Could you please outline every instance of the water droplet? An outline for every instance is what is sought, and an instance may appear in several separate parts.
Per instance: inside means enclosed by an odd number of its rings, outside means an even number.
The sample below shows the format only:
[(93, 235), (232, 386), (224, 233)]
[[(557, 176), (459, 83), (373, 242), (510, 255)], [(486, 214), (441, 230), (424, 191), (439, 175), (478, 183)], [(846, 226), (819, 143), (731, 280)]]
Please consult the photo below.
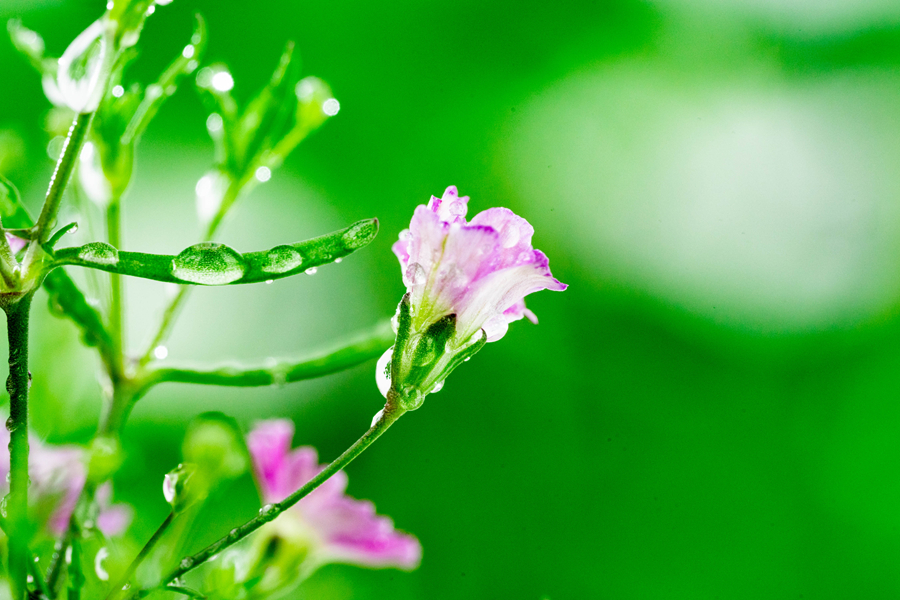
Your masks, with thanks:
[(94, 569), (97, 576), (101, 581), (107, 581), (109, 578), (109, 574), (104, 568), (102, 563), (109, 555), (109, 550), (105, 547), (100, 548), (95, 556), (94, 563)]
[(109, 0), (106, 5), (106, 9), (108, 10), (112, 10), (114, 8), (114, 4), (113, 0)]
[(425, 394), (421, 390), (416, 387), (410, 386), (405, 386), (401, 392), (399, 403), (406, 410), (417, 410), (423, 403)]
[(271, 249), (266, 254), (264, 263), (261, 267), (262, 271), (268, 273), (286, 273), (300, 266), (304, 260), (302, 256), (293, 246), (283, 245)]
[(182, 56), (187, 59), (193, 58), (195, 54), (195, 47), (192, 45), (186, 45), (182, 52)]
[(181, 569), (190, 569), (193, 565), (194, 560), (190, 557), (186, 557), (180, 561), (179, 565)]
[(311, 267), (305, 270), (305, 274), (310, 275), (310, 276), (316, 274), (317, 272), (317, 268), (315, 267)]
[(391, 362), (393, 347), (391, 347), (383, 353), (376, 365), (376, 380), (378, 388), (382, 395), (386, 398), (391, 386)]
[(400, 232), (399, 236), (399, 240), (403, 242), (406, 242), (410, 240), (412, 236), (410, 231), (409, 229), (405, 229)]
[(334, 98), (329, 98), (323, 102), (322, 111), (325, 115), (329, 116), (333, 116), (339, 113), (340, 108), (340, 104), (338, 100)]
[(77, 223), (73, 223), (71, 228), (69, 229), (67, 233), (72, 234), (76, 233), (78, 230), (78, 225)]
[(35, 563), (39, 563), (40, 562), (40, 558), (39, 556), (35, 556), (33, 560), (34, 560)]
[(377, 232), (377, 225), (375, 221), (371, 220), (357, 223), (349, 227), (342, 235), (342, 242), (348, 247), (352, 249), (356, 249), (365, 245), (374, 238)]
[(512, 248), (517, 244), (520, 238), (519, 228), (509, 222), (500, 232), (499, 239), (501, 246), (505, 248)]
[(501, 339), (508, 330), (509, 324), (504, 316), (502, 315), (496, 315), (487, 320), (482, 327), (483, 330), (488, 342), (492, 342)]
[(131, 588), (131, 584), (129, 583), (127, 583), (123, 585), (122, 590), (125, 591), (129, 590)]
[(237, 537), (239, 530), (236, 528), (235, 528), (230, 531), (229, 536), (233, 538), (233, 537)]
[(155, 14), (154, 13), (156, 9), (155, 5), (151, 4), (147, 9), (145, 13), (146, 16), (151, 16), (149, 15)]
[(272, 376), (273, 381), (273, 385), (280, 388), (285, 386), (287, 382), (287, 372), (282, 368), (273, 371)]
[(468, 362), (471, 358), (472, 357), (468, 357), (464, 358), (463, 362)]
[(340, 257), (334, 259), (334, 263), (338, 264), (342, 262), (343, 259)]
[(267, 504), (259, 509), (259, 514), (264, 517), (273, 517), (278, 513), (276, 505), (272, 504)]
[(11, 471), (8, 471), (6, 475), (6, 479), (7, 483), (11, 482)]
[(114, 266), (118, 263), (119, 258), (117, 249), (107, 243), (101, 242), (94, 242), (81, 247), (78, 253), (78, 258), (87, 262), (100, 265)]
[(206, 126), (208, 130), (211, 134), (215, 134), (219, 132), (223, 129), (224, 124), (223, 119), (218, 113), (213, 113), (208, 116), (206, 122)]
[(274, 280), (270, 279), (268, 280), (265, 281), (265, 282), (267, 285), (275, 283), (274, 282)]
[(517, 258), (516, 261), (517, 264), (524, 264), (533, 262), (534, 258), (534, 250), (527, 250), (520, 253)]
[(370, 427), (374, 427), (379, 420), (383, 415), (384, 411), (384, 409), (382, 409), (376, 413), (373, 417)]
[(195, 245), (186, 249), (172, 260), (172, 275), (183, 281), (204, 285), (224, 285), (235, 281), (243, 277), (245, 270), (243, 259), (235, 250), (221, 244), (207, 242)]
[(444, 386), (446, 380), (441, 380), (434, 385), (430, 393), (436, 393), (442, 390)]
[(262, 166), (257, 168), (255, 172), (255, 178), (259, 181), (264, 183), (270, 180), (272, 175), (271, 171), (267, 166)]
[(6, 421), (6, 429), (10, 432), (12, 432), (18, 429), (19, 423), (11, 417), (9, 417)]
[(163, 345), (158, 345), (160, 346), (155, 347), (153, 351), (153, 355), (156, 359), (161, 360), (165, 359), (168, 355), (168, 351), (167, 347)]
[(9, 495), (5, 495), (0, 502), (0, 514), (3, 518), (7, 518), (8, 514), (8, 501)]
[(234, 81), (232, 76), (228, 71), (222, 70), (212, 75), (210, 83), (214, 90), (221, 92), (229, 92), (234, 86)]
[(29, 583), (29, 584), (34, 582), (34, 580), (33, 576), (29, 574), (26, 578), (27, 583)]
[(464, 216), (467, 211), (467, 207), (466, 203), (459, 201), (455, 201), (450, 203), (448, 209), (450, 213), (455, 216)]
[(418, 263), (409, 263), (404, 275), (404, 281), (407, 286), (415, 286), (424, 284), (426, 280), (427, 276), (425, 269)]
[(117, 86), (114, 86), (111, 92), (114, 97), (117, 98), (121, 98), (124, 94), (125, 91), (123, 86), (119, 85), (115, 85)]

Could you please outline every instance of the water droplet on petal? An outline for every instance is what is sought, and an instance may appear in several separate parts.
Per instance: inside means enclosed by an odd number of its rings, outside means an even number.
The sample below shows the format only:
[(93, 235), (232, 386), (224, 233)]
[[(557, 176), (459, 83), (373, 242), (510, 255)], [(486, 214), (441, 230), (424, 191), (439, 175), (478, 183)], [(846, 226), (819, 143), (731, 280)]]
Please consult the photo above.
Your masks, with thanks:
[(463, 202), (458, 201), (454, 201), (449, 205), (448, 209), (450, 213), (455, 216), (464, 216), (467, 211), (467, 205)]
[(264, 265), (260, 266), (262, 271), (268, 273), (286, 273), (300, 266), (304, 260), (302, 256), (294, 247), (287, 245), (282, 245), (271, 249), (266, 253)]
[(404, 281), (407, 286), (415, 286), (424, 284), (427, 277), (425, 270), (419, 263), (409, 263), (404, 275)]
[(487, 320), (482, 327), (483, 330), (488, 342), (492, 342), (501, 339), (508, 330), (509, 324), (503, 315), (497, 315)]
[(173, 276), (183, 281), (204, 285), (224, 285), (235, 281), (243, 277), (245, 270), (244, 260), (239, 253), (225, 245), (207, 242), (195, 245), (186, 249), (173, 259), (171, 268)]
[(119, 262), (118, 250), (109, 244), (102, 242), (94, 242), (81, 247), (78, 253), (78, 258), (87, 262), (100, 265), (114, 266)]
[(386, 398), (391, 386), (391, 362), (393, 347), (391, 347), (383, 353), (376, 365), (376, 380), (378, 388), (382, 395)]

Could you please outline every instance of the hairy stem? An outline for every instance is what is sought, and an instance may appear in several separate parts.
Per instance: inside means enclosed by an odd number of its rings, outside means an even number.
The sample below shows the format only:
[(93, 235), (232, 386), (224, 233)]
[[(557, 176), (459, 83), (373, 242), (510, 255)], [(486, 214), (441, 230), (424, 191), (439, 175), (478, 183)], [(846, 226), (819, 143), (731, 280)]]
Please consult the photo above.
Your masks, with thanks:
[(171, 524), (175, 516), (175, 512), (171, 511), (166, 518), (140, 551), (117, 583), (112, 588), (106, 600), (113, 600), (119, 598), (124, 595), (124, 588), (130, 581), (140, 564), (144, 561), (167, 530)]
[(14, 599), (21, 600), (26, 593), (29, 552), (27, 547), (28, 531), (28, 459), (29, 453), (28, 430), (28, 390), (29, 386), (28, 355), (29, 316), (32, 294), (28, 294), (6, 307), (9, 348), (9, 375), (6, 386), (10, 396), (10, 416), (6, 424), (10, 434), (10, 491), (7, 501), (7, 508), (9, 535), (9, 573)]
[(235, 529), (231, 533), (196, 553), (182, 559), (177, 568), (164, 577), (163, 582), (169, 582), (181, 576), (207, 561), (213, 556), (238, 542), (278, 516), (301, 500), (336, 473), (348, 465), (389, 428), (405, 411), (389, 400), (388, 404), (377, 417), (368, 431), (348, 449), (299, 489), (280, 502), (267, 505), (260, 509), (259, 515)]
[(43, 207), (36, 226), (36, 234), (35, 239), (41, 244), (45, 243), (50, 237), (62, 199), (63, 193), (70, 178), (92, 122), (94, 116), (94, 112), (77, 114), (70, 128), (50, 183)]

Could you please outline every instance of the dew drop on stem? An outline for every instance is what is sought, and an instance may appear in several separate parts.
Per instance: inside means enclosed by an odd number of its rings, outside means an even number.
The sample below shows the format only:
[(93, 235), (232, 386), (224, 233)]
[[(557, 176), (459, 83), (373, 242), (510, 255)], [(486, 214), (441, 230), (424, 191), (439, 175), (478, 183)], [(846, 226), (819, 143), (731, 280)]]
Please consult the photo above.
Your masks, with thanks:
[(235, 281), (243, 277), (246, 268), (242, 256), (234, 250), (225, 245), (207, 242), (195, 245), (186, 249), (173, 259), (171, 267), (173, 276), (183, 281), (203, 285), (224, 285)]

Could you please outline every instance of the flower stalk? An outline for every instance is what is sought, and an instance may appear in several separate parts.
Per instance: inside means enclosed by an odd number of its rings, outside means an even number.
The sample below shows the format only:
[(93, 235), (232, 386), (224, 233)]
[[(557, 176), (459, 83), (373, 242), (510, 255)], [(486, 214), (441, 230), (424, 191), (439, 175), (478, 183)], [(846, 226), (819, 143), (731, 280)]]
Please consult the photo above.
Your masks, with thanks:
[(398, 419), (407, 411), (389, 397), (386, 407), (377, 415), (368, 431), (337, 458), (304, 485), (280, 502), (265, 505), (260, 510), (259, 515), (233, 530), (227, 535), (198, 552), (182, 559), (177, 567), (163, 578), (162, 583), (168, 583), (182, 576), (243, 539), (280, 515), (308, 495), (335, 474), (347, 466), (376, 440)]

